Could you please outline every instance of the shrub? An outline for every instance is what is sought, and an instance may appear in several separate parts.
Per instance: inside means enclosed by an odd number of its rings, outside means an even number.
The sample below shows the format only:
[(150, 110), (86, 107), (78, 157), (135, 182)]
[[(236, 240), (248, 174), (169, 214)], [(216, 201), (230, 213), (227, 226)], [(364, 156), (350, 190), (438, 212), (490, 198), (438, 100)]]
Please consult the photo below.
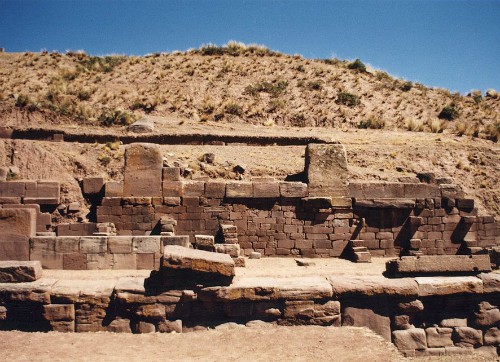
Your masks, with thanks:
[(443, 119), (448, 120), (450, 121), (455, 119), (458, 118), (459, 114), (458, 110), (455, 104), (451, 103), (450, 105), (444, 107), (441, 111), (438, 116), (439, 119)]
[(446, 124), (438, 119), (434, 119), (430, 121), (429, 120), (428, 124), (432, 133), (442, 133), (446, 127)]
[(360, 103), (360, 97), (356, 95), (352, 94), (348, 92), (340, 92), (335, 103), (345, 105), (349, 107), (353, 107), (359, 105)]
[(374, 116), (370, 116), (368, 119), (360, 121), (358, 125), (358, 128), (365, 129), (381, 129), (385, 127), (385, 122), (382, 118)]
[(467, 123), (461, 122), (457, 122), (455, 125), (455, 133), (460, 137), (467, 133), (467, 129), (468, 128), (466, 124)]
[(255, 97), (259, 92), (267, 93), (274, 97), (276, 97), (283, 93), (288, 85), (288, 82), (284, 81), (280, 81), (270, 82), (264, 81), (245, 87), (244, 94), (249, 94)]
[(95, 56), (87, 56), (80, 59), (78, 61), (81, 66), (90, 71), (101, 71), (106, 73), (111, 72), (114, 68), (127, 60), (126, 56), (120, 56), (114, 55), (112, 56), (99, 57)]
[(352, 62), (348, 65), (348, 69), (351, 69), (356, 70), (362, 72), (366, 72), (366, 67), (364, 63), (359, 59), (356, 59), (356, 60)]
[(495, 123), (487, 125), (485, 129), (485, 134), (487, 139), (497, 143), (500, 137), (500, 121), (496, 121)]
[(81, 89), (77, 91), (77, 97), (80, 101), (84, 101), (89, 100), (92, 95), (94, 92), (93, 90), (85, 89)]
[(132, 104), (130, 107), (131, 110), (135, 110), (139, 109), (144, 111), (146, 113), (150, 113), (155, 110), (158, 101), (145, 98), (142, 99), (136, 99)]
[(241, 106), (234, 102), (230, 101), (231, 102), (226, 103), (224, 107), (224, 109), (225, 113), (233, 115), (240, 116), (243, 114), (243, 110)]
[(15, 102), (15, 106), (22, 109), (23, 108), (27, 107), (31, 102), (29, 96), (24, 94), (19, 94), (16, 98)]
[(424, 125), (422, 121), (420, 120), (416, 120), (412, 118), (411, 118), (407, 120), (406, 121), (405, 125), (408, 131), (418, 132), (422, 132), (424, 128)]
[(310, 81), (307, 86), (311, 90), (320, 90), (322, 89), (322, 85), (320, 81)]
[(98, 119), (98, 121), (101, 125), (109, 127), (115, 125), (119, 125), (124, 126), (129, 125), (135, 121), (134, 115), (124, 111), (118, 110), (113, 110), (105, 109), (101, 114)]
[(400, 90), (404, 91), (402, 92), (406, 92), (410, 91), (413, 86), (413, 83), (409, 81), (404, 82), (400, 87)]

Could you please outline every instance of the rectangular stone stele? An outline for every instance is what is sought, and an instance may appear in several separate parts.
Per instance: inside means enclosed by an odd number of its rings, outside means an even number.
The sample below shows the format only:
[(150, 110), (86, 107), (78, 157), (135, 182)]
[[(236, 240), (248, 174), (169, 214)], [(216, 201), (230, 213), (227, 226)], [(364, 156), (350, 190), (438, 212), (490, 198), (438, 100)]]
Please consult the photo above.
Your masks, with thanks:
[(309, 188), (309, 196), (349, 196), (348, 181), (348, 173), (346, 152), (344, 146), (340, 144), (308, 144), (306, 149), (305, 160), (305, 171), (307, 176)]
[(386, 269), (389, 274), (398, 275), (419, 275), (442, 274), (477, 274), (481, 272), (487, 272), (491, 271), (491, 264), (489, 255), (485, 254), (481, 255), (435, 255), (413, 256), (406, 256), (399, 259), (388, 261), (386, 264)]
[(180, 270), (191, 270), (195, 272), (206, 273), (229, 277), (235, 276), (235, 263), (229, 255), (187, 248), (179, 246), (168, 245), (165, 246), (161, 265), (161, 269)]
[(158, 145), (145, 143), (135, 143), (126, 147), (125, 152), (125, 163), (123, 193), (123, 197), (162, 197), (162, 177), (163, 159)]
[(42, 267), (40, 261), (0, 261), (0, 283), (13, 283), (30, 282), (38, 280), (42, 275)]

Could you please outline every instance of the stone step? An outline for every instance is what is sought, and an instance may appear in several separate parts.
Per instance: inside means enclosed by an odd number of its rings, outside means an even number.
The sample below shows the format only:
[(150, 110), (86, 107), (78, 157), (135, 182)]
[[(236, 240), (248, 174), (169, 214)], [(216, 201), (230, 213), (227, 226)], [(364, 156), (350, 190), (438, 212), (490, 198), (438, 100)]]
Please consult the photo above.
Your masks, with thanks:
[(360, 252), (368, 252), (368, 248), (364, 246), (355, 246), (357, 247), (353, 247), (352, 249), (355, 253)]
[(371, 263), (371, 255), (369, 251), (363, 251), (359, 252), (355, 252), (354, 255), (354, 261), (357, 263)]

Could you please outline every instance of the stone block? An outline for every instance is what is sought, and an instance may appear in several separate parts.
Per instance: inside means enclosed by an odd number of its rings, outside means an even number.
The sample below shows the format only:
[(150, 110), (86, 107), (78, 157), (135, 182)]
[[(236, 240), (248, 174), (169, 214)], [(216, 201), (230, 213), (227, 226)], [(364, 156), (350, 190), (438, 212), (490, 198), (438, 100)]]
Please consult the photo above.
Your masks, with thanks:
[(121, 318), (113, 320), (107, 327), (107, 331), (109, 332), (116, 333), (132, 333), (130, 325), (130, 320), (128, 319), (124, 319)]
[(286, 319), (297, 320), (295, 319), (304, 320), (311, 320), (314, 316), (314, 301), (285, 301), (284, 316)]
[(52, 331), (62, 333), (71, 333), (75, 332), (75, 321), (49, 321), (51, 328)]
[(481, 302), (477, 312), (475, 312), (475, 325), (483, 328), (488, 327), (497, 326), (495, 325), (500, 325), (500, 310), (496, 306), (492, 306), (489, 302)]
[(474, 329), (470, 327), (456, 327), (453, 332), (452, 338), (456, 346), (465, 347), (473, 347), (477, 348), (483, 344), (483, 335), (481, 330)]
[[(151, 270), (155, 269), (155, 255), (157, 254), (148, 253), (144, 253), (142, 254), (137, 254), (135, 255), (136, 259), (136, 268), (140, 270)], [(129, 255), (133, 255), (135, 254), (131, 254)]]
[(467, 327), (467, 318), (445, 318), (444, 320), (443, 318), (439, 324), (441, 327), (447, 327), (451, 328), (456, 327)]
[(462, 294), (471, 293), (469, 294), (479, 293), (483, 293), (483, 286), (482, 282), (479, 278), (468, 276), (463, 277), (416, 277), (415, 279), (418, 285), (418, 295), (422, 297), (424, 296), (441, 295)]
[(134, 236), (132, 239), (132, 249), (134, 253), (160, 253), (161, 247), (161, 236)]
[(195, 239), (194, 243), (193, 243), (197, 250), (198, 249), (212, 251), (214, 250), (214, 236), (210, 235), (195, 235)]
[(113, 259), (113, 262), (112, 269), (126, 269), (133, 270), (137, 269), (136, 255), (130, 253), (124, 254), (123, 254), (116, 253), (112, 255)]
[(164, 167), (162, 170), (162, 180), (165, 181), (180, 181), (181, 179), (181, 171), (179, 167)]
[(89, 178), (84, 178), (82, 184), (83, 193), (87, 195), (98, 195), (102, 194), (103, 189), (105, 182), (104, 178), (102, 177), (87, 177)]
[(178, 236), (161, 236), (161, 243), (164, 247), (168, 245), (174, 245), (181, 246), (186, 248), (190, 247), (190, 239), (189, 235), (180, 235)]
[(132, 236), (112, 236), (108, 237), (108, 252), (113, 254), (117, 253), (121, 254), (132, 253)]
[(496, 327), (495, 327), (488, 329), (484, 334), (484, 343), (485, 345), (498, 346), (500, 345), (500, 330)]
[(306, 148), (305, 161), (305, 172), (307, 176), (309, 188), (309, 194), (313, 196), (349, 196), (349, 191), (347, 185), (348, 174), (346, 152), (344, 146), (340, 144), (308, 144)]
[(393, 342), (398, 349), (402, 351), (407, 350), (422, 350), (427, 348), (426, 337), (426, 333), (424, 329), (416, 328), (413, 329), (392, 331)]
[(453, 346), (452, 333), (453, 329), (451, 328), (430, 327), (425, 330), (427, 338), (427, 345), (432, 348), (436, 347), (440, 347)]
[(205, 183), (205, 196), (208, 198), (220, 198), (220, 199), (224, 198), (225, 194), (226, 186), (225, 182), (214, 182), (210, 181)]
[(56, 237), (55, 240), (54, 250), (57, 252), (66, 253), (74, 253), (79, 252), (79, 249), (80, 237), (76, 236), (63, 236), (61, 237)]
[(389, 273), (408, 275), (437, 274), (444, 273), (464, 273), (462, 274), (479, 273), (485, 271), (491, 271), (491, 265), (489, 255), (437, 255), (413, 256), (409, 256), (387, 262), (386, 269)]
[(87, 268), (87, 258), (86, 254), (80, 253), (66, 253), (68, 254), (63, 254), (63, 269), (66, 270), (86, 270)]
[(178, 246), (170, 246), (165, 246), (161, 267), (164, 269), (172, 269), (177, 270), (182, 269), (186, 269), (198, 272), (216, 274), (223, 276), (231, 277), (235, 275), (234, 268), (234, 262), (229, 255), (185, 248)]
[(25, 261), (30, 260), (30, 252), (29, 237), (24, 235), (4, 233), (0, 232), (0, 260), (10, 260)]
[(87, 269), (90, 270), (101, 270), (112, 269), (114, 261), (113, 259), (113, 255), (111, 254), (86, 254), (87, 256)]
[(129, 144), (125, 149), (124, 187), (123, 196), (128, 197), (132, 196), (137, 197), (145, 196), (154, 197), (162, 197), (162, 177), (163, 159), (158, 145), (143, 143)]
[(183, 189), (182, 190), (182, 195), (186, 197), (197, 197), (204, 196), (205, 190), (205, 182), (203, 181), (189, 180), (191, 181), (183, 181), (182, 184)]
[[(391, 337), (391, 326), (390, 319), (387, 315), (379, 314), (369, 307), (347, 306), (344, 310), (342, 324), (344, 326), (366, 327), (380, 335), (387, 340), (390, 341)], [(425, 331), (424, 333), (424, 341), (425, 339)]]
[(104, 186), (104, 196), (107, 197), (122, 197), (123, 195), (123, 182), (112, 181), (108, 181)]
[(38, 279), (42, 276), (42, 267), (40, 261), (0, 261), (0, 283), (9, 283), (30, 282), (34, 281)]
[(36, 235), (36, 227), (37, 213), (35, 209), (31, 208), (10, 208), (0, 208), (0, 233), (9, 234), (14, 234), (23, 235), (28, 237), (32, 237)]
[(183, 182), (181, 181), (166, 181), (162, 183), (162, 195), (164, 198), (169, 197), (179, 197), (183, 196)]
[(74, 304), (51, 304), (43, 306), (43, 315), (46, 320), (51, 321), (71, 321), (75, 320), (75, 311)]
[(280, 182), (279, 185), (280, 196), (282, 197), (289, 198), (303, 198), (308, 196), (308, 188), (306, 183), (298, 182)]
[(154, 324), (142, 321), (138, 321), (135, 325), (134, 332), (137, 333), (142, 334), (151, 333), (155, 333), (156, 331), (155, 325)]
[(253, 182), (253, 197), (258, 198), (277, 198), (280, 196), (280, 192), (279, 183), (275, 182)]
[(237, 244), (215, 244), (215, 250), (217, 253), (221, 253), (230, 255), (233, 259), (239, 257), (240, 253), (240, 246)]
[(95, 236), (86, 236), (80, 238), (80, 253), (91, 254), (106, 253), (108, 248), (107, 247), (107, 237)]
[(170, 333), (174, 332), (178, 333), (182, 333), (182, 320), (174, 320), (176, 321), (164, 320), (166, 321), (161, 321), (158, 325), (158, 331), (162, 333)]
[(253, 186), (252, 182), (235, 182), (231, 181), (231, 182), (226, 183), (226, 191), (225, 193), (227, 198), (252, 198), (253, 196)]

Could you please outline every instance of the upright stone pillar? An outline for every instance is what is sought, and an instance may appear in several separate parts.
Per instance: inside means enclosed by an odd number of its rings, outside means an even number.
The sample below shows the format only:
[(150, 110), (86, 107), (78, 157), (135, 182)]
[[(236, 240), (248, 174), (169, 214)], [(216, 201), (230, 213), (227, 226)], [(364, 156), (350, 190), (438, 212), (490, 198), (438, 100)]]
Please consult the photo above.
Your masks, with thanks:
[(161, 153), (158, 145), (145, 143), (135, 143), (126, 147), (125, 152), (125, 164), (123, 194), (124, 197), (162, 197), (162, 172), (163, 162)]
[(348, 180), (348, 173), (345, 147), (341, 144), (308, 144), (306, 149), (305, 160), (305, 171), (308, 179), (309, 189), (309, 195), (314, 197), (319, 196), (337, 198), (349, 197)]

